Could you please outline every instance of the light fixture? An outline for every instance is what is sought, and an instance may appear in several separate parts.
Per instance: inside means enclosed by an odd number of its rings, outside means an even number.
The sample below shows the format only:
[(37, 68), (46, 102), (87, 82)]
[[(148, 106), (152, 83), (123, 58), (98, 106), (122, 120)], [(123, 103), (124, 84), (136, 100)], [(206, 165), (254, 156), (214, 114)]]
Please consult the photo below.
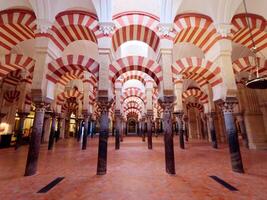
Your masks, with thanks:
[[(245, 0), (243, 0), (243, 2), (245, 10), (246, 16), (246, 20), (249, 30), (250, 38), (252, 42), (253, 47), (252, 50), (253, 56), (255, 61), (256, 73), (256, 78), (251, 78), (252, 76), (250, 75), (248, 80), (246, 83), (246, 87), (250, 88), (251, 89), (267, 89), (267, 76), (260, 76), (259, 73), (259, 68), (260, 66), (259, 61), (256, 54), (257, 53), (257, 49), (255, 43), (252, 33), (250, 24), (248, 19), (248, 15), (247, 8)], [(253, 73), (253, 70), (251, 70), (251, 73)], [(252, 66), (250, 67), (252, 67), (251, 69), (254, 67)]]

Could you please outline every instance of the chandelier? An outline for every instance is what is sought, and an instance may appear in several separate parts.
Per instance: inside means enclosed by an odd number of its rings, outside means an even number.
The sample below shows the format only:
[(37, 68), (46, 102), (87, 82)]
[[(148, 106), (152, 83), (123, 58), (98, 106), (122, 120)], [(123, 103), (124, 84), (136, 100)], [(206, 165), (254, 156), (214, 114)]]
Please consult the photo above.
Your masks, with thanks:
[[(245, 0), (243, 0), (243, 2), (245, 10), (246, 16), (246, 20), (249, 30), (250, 38), (253, 46), (252, 50), (253, 56), (255, 63), (256, 73), (256, 77), (252, 77), (253, 69), (251, 70), (251, 74), (250, 74), (248, 79), (246, 83), (246, 87), (253, 89), (267, 89), (267, 76), (260, 76), (259, 72), (260, 64), (256, 54), (257, 54), (257, 47), (256, 47), (254, 39), (252, 33), (251, 27), (248, 19), (248, 15), (247, 8)], [(252, 65), (251, 67), (253, 68)]]

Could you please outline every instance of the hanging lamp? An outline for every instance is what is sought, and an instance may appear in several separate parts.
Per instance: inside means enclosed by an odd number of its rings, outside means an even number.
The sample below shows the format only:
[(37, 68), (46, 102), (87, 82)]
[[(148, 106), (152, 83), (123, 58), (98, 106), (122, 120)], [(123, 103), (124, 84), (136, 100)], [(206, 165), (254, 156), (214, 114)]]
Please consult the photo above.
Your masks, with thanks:
[(259, 73), (259, 69), (260, 65), (256, 55), (257, 51), (257, 50), (254, 39), (252, 33), (251, 27), (249, 22), (247, 8), (245, 0), (243, 0), (243, 2), (245, 10), (246, 16), (246, 20), (249, 30), (250, 38), (252, 42), (253, 47), (252, 50), (253, 56), (255, 61), (256, 73), (256, 78), (250, 78), (253, 76), (249, 76), (249, 77), (246, 83), (246, 87), (250, 88), (251, 89), (267, 89), (267, 76), (260, 76)]

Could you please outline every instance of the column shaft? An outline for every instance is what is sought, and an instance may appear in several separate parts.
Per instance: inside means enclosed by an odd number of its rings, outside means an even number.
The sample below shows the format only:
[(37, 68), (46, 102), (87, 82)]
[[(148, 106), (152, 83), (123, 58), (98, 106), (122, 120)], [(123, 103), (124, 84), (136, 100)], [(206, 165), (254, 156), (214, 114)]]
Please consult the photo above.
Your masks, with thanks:
[(44, 117), (45, 113), (45, 109), (44, 104), (36, 104), (35, 116), (34, 118), (33, 129), (30, 141), (29, 149), (27, 159), (26, 167), (25, 172), (25, 176), (30, 176), (35, 174), (37, 170), (37, 167), (39, 154), (41, 139), (42, 130), (43, 126)]
[(83, 137), (82, 146), (82, 150), (85, 150), (87, 147), (87, 140), (89, 129), (89, 124), (88, 126), (89, 122), (89, 116), (90, 115), (86, 114), (84, 116), (84, 130)]
[(18, 149), (21, 144), (22, 140), (21, 142), (23, 136), (23, 132), (24, 124), (26, 118), (28, 114), (29, 113), (18, 113), (19, 117), (20, 117), (19, 121), (19, 125), (17, 133), (17, 138), (15, 146), (15, 150)]
[(107, 154), (108, 136), (108, 116), (109, 102), (101, 102), (100, 105), (101, 110), (100, 125), (99, 141), (98, 154), (97, 171), (97, 175), (102, 175), (106, 174), (107, 168)]
[(52, 113), (52, 121), (50, 133), (48, 146), (48, 150), (51, 150), (53, 148), (55, 137), (55, 129), (56, 121), (56, 117), (55, 113)]

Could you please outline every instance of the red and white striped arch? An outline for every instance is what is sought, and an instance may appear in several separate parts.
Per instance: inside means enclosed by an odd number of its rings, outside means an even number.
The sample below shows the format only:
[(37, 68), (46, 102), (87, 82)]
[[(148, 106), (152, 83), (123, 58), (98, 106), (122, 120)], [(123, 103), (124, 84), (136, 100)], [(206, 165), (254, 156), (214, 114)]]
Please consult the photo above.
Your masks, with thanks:
[[(243, 71), (255, 73), (256, 72), (255, 59), (256, 58), (249, 56), (251, 57), (246, 57), (240, 58), (237, 60), (233, 62), (233, 67), (235, 75), (236, 74)], [(267, 75), (267, 60), (266, 60), (263, 58), (261, 58), (257, 57), (257, 61), (259, 64), (259, 73), (262, 75)]]
[(177, 33), (176, 37), (174, 40), (174, 44), (181, 43), (190, 43), (195, 45), (198, 47), (205, 53), (219, 40), (221, 39), (221, 37), (217, 32), (213, 23), (212, 19), (209, 17), (204, 15), (192, 13), (187, 13), (189, 14), (184, 14), (176, 16), (174, 24), (174, 29)]
[(51, 38), (58, 47), (59, 49), (63, 51), (69, 44), (77, 40), (86, 40), (91, 41), (95, 43), (97, 43), (97, 38), (101, 37), (103, 36), (101, 32), (99, 31), (97, 17), (93, 14), (83, 11), (65, 11), (56, 16), (56, 21), (49, 32), (49, 33), (52, 38)]
[(21, 91), (15, 90), (9, 90), (11, 91), (7, 91), (3, 94), (5, 95), (3, 96), (6, 101), (10, 103), (13, 103), (19, 100), (20, 92)]
[(203, 80), (207, 81), (211, 86), (212, 87), (214, 87), (219, 84), (222, 83), (222, 79), (220, 75), (221, 69), (213, 63), (209, 61), (200, 58), (194, 57), (190, 57), (192, 58), (183, 58), (179, 60), (176, 61), (172, 66), (172, 70), (175, 80), (175, 76), (180, 74), (185, 75), (190, 75), (192, 80), (195, 80), (198, 84), (202, 84), (203, 86)]
[(23, 55), (13, 54), (8, 54), (6, 55), (0, 56), (0, 79), (3, 78), (10, 73), (17, 70), (26, 69), (32, 74), (34, 69), (35, 61), (31, 58)]
[(238, 14), (233, 17), (232, 21), (233, 27), (232, 31), (233, 35), (233, 39), (232, 37), (233, 42), (240, 44), (250, 49), (253, 47), (253, 42), (252, 44), (249, 28), (247, 21), (247, 19), (248, 19), (250, 26), (252, 30), (252, 37), (254, 38), (256, 47), (257, 47), (257, 51), (261, 51), (261, 50), (266, 48), (267, 46), (267, 41), (266, 24), (266, 20), (261, 16), (254, 14)]
[(65, 111), (72, 112), (76, 112), (78, 110), (78, 106), (79, 107), (77, 102), (70, 102), (69, 101), (65, 102), (62, 106), (62, 108), (61, 108), (63, 112)]
[(15, 70), (17, 71), (13, 71), (8, 74), (8, 75), (3, 78), (3, 83), (5, 83), (9, 85), (16, 86), (21, 80), (22, 79), (21, 72), (20, 70)]
[(20, 9), (12, 9), (8, 10), (5, 10), (0, 12), (0, 48), (6, 49), (6, 53), (10, 53), (10, 52), (14, 46), (15, 46), (21, 42), (34, 38), (34, 32), (36, 28), (36, 19), (34, 13), (31, 11)]
[(126, 97), (128, 98), (124, 99), (123, 103), (126, 104), (130, 103), (131, 102), (135, 102), (142, 106), (143, 108), (145, 105), (145, 104), (143, 100), (138, 97), (133, 96), (129, 96), (131, 97)]
[(79, 91), (75, 89), (71, 89), (73, 90), (66, 91), (59, 94), (58, 93), (57, 100), (57, 104), (59, 105), (63, 105), (67, 99), (72, 98), (72, 97), (78, 99), (80, 101), (84, 100), (83, 99), (83, 93), (82, 93)]
[(200, 111), (198, 112), (204, 112), (204, 106), (198, 103), (194, 103), (190, 102), (186, 104), (187, 109), (194, 108), (198, 110)]
[(191, 97), (195, 97), (201, 104), (205, 104), (208, 103), (208, 95), (204, 93), (204, 92), (199, 89), (191, 88), (193, 89), (189, 89), (183, 92), (182, 95), (182, 101), (185, 102), (187, 98)]
[(155, 32), (147, 27), (140, 25), (129, 25), (116, 30), (112, 37), (112, 43), (114, 51), (114, 52), (125, 42), (134, 40), (141, 41), (147, 44), (156, 52), (160, 41), (160, 39)]
[(113, 46), (115, 53), (122, 43), (132, 40), (136, 40), (141, 41), (146, 43), (155, 51), (157, 50), (160, 39), (160, 35), (158, 31), (159, 19), (159, 18), (153, 15), (143, 12), (125, 12), (117, 15), (113, 17), (113, 21), (116, 27), (115, 33), (113, 34), (112, 41)]
[(83, 82), (87, 82), (91, 83), (94, 87), (96, 87), (97, 81), (97, 79), (93, 76), (91, 76), (89, 80), (85, 80), (84, 78), (84, 74), (83, 72), (85, 71), (81, 70), (74, 70), (69, 72), (68, 72), (64, 74), (61, 78), (58, 83), (64, 86), (66, 86), (66, 84), (72, 80), (79, 79), (83, 81)]
[(144, 93), (141, 91), (137, 89), (127, 89), (129, 90), (125, 90), (122, 94), (121, 98), (121, 102), (122, 104), (125, 100), (126, 99), (129, 97), (137, 97), (141, 99), (144, 103), (145, 105), (147, 101), (145, 93)]
[(142, 114), (140, 110), (133, 108), (131, 108), (129, 109), (124, 112), (124, 117), (125, 115), (126, 119), (129, 114), (133, 114), (136, 113), (137, 114), (139, 119), (141, 118)]
[(141, 71), (128, 71), (120, 75), (120, 77), (116, 80), (122, 80), (122, 84), (124, 84), (126, 81), (131, 80), (139, 80), (141, 82), (145, 85), (148, 80), (154, 81), (152, 80), (154, 79), (152, 79), (143, 72)]
[(124, 73), (132, 70), (139, 71), (146, 73), (148, 75), (158, 84), (162, 81), (163, 77), (162, 76), (162, 69), (160, 65), (156, 62), (153, 60), (138, 56), (127, 56), (129, 57), (122, 58), (117, 60), (111, 64), (110, 64), (109, 68), (110, 74), (110, 79), (114, 84), (116, 80), (116, 79)]
[(61, 57), (55, 60), (48, 64), (48, 70), (47, 79), (51, 81), (56, 84), (56, 83), (60, 81), (61, 77), (67, 73), (78, 70), (87, 71), (88, 71), (98, 80), (99, 67), (99, 63), (94, 60), (94, 59), (86, 57), (82, 55), (68, 55), (64, 57)]
[(143, 109), (142, 105), (141, 105), (134, 101), (131, 102), (125, 103), (124, 102), (124, 106), (122, 107), (124, 107), (124, 111), (125, 111), (130, 108), (134, 108), (138, 109), (142, 111)]

